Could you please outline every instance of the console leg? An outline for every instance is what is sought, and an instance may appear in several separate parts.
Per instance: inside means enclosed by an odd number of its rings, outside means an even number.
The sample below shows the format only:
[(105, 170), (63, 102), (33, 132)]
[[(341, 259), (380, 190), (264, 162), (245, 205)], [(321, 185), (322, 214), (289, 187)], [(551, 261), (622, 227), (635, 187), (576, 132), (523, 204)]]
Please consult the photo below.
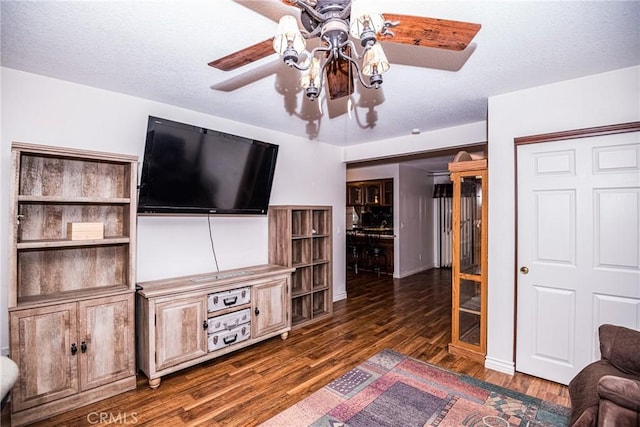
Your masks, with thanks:
[(160, 378), (150, 379), (148, 380), (149, 386), (151, 389), (155, 389), (159, 387), (161, 382), (161, 378), (159, 377)]
[(282, 340), (286, 340), (288, 337), (288, 332), (285, 332), (281, 334), (281, 338)]

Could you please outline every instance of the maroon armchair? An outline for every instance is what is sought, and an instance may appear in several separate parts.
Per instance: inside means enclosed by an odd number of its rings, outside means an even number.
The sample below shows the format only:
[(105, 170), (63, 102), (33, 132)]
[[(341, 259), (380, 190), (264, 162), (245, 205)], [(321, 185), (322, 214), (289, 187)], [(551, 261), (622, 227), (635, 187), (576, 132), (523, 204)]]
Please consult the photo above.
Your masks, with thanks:
[(640, 427), (640, 331), (609, 324), (600, 325), (599, 333), (601, 360), (591, 363), (581, 370), (571, 381), (569, 385), (569, 391), (572, 408), (570, 426), (575, 427), (597, 426), (614, 427)]

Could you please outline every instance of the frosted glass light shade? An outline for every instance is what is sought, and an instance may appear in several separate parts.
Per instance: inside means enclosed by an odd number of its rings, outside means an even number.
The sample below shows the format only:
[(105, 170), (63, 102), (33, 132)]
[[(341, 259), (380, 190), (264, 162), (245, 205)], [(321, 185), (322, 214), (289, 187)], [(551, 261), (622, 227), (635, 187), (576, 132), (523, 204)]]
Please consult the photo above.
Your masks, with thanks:
[(390, 67), (389, 62), (380, 44), (376, 43), (366, 52), (363, 61), (362, 74), (369, 76), (376, 74), (381, 74), (387, 71)]
[(301, 53), (304, 49), (306, 45), (306, 41), (302, 36), (298, 28), (296, 18), (291, 15), (285, 15), (280, 19), (273, 42), (273, 47), (275, 51), (281, 55), (283, 55), (290, 43), (292, 48), (298, 53)]
[(350, 34), (355, 38), (359, 39), (364, 29), (368, 26), (376, 33), (381, 32), (384, 24), (384, 17), (380, 12), (371, 6), (367, 0), (353, 0), (351, 5), (350, 24)]
[(306, 89), (311, 86), (320, 87), (320, 66), (319, 62), (317, 58), (313, 57), (311, 60), (311, 66), (307, 70), (303, 71), (300, 80), (300, 86)]

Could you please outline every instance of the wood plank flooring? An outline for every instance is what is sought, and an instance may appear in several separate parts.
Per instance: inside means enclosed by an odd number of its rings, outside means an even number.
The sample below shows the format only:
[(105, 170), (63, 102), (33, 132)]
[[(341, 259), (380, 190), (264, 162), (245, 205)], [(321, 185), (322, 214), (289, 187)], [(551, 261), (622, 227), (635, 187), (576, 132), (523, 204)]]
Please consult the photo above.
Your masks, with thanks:
[[(335, 303), (333, 318), (291, 332), (287, 341), (276, 338), (165, 377), (157, 390), (149, 390), (145, 376), (139, 373), (137, 389), (49, 419), (36, 426), (79, 426), (112, 424), (146, 426), (255, 426), (307, 396), (383, 349), (390, 348), (415, 358), (569, 407), (568, 387), (519, 373), (513, 376), (485, 369), (483, 365), (448, 353), (447, 348), (450, 338), (450, 270), (433, 269), (401, 280), (365, 272), (355, 275), (349, 271), (347, 285), (348, 299)], [(105, 422), (97, 423), (101, 415)]]

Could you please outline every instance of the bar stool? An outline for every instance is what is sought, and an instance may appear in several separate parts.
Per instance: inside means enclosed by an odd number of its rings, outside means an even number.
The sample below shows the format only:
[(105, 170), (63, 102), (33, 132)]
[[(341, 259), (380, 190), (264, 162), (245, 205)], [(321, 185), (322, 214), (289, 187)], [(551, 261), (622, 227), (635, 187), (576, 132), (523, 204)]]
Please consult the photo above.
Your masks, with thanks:
[(347, 263), (354, 269), (354, 273), (358, 275), (358, 269), (359, 253), (360, 249), (357, 243), (357, 236), (355, 231), (347, 231), (346, 234), (347, 240), (347, 244), (346, 249), (348, 258)]
[(367, 233), (366, 238), (366, 253), (368, 266), (374, 270), (376, 272), (379, 278), (383, 268), (386, 271), (387, 258), (386, 260), (386, 251), (382, 245), (380, 235), (376, 233)]

